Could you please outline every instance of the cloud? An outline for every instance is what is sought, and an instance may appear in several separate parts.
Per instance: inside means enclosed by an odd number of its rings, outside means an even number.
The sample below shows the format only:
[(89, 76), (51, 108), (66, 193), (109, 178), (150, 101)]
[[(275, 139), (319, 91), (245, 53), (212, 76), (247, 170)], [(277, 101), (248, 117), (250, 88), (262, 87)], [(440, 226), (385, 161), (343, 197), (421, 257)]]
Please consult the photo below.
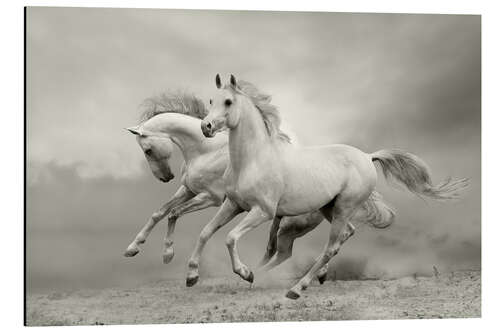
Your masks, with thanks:
[(466, 138), (463, 134), (478, 137), (480, 118), (480, 17), (473, 16), (353, 14), (144, 10), (39, 7), (28, 10), (28, 159), (35, 162), (80, 163), (82, 175), (90, 176), (111, 175), (117, 177), (138, 176), (139, 155), (131, 139), (121, 128), (137, 123), (137, 107), (143, 99), (166, 88), (187, 87), (206, 99), (210, 96), (215, 72), (234, 73), (255, 83), (272, 94), (285, 119), (305, 142), (320, 143), (342, 141), (370, 147), (365, 142), (383, 145), (391, 142), (407, 144), (418, 136), (431, 136), (429, 140)]

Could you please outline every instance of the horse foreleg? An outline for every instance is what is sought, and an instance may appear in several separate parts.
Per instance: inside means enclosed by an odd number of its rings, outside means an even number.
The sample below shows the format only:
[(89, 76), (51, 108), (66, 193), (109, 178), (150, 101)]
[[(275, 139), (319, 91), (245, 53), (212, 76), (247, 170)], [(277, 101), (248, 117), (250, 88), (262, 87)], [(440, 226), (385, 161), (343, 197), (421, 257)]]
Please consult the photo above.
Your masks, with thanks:
[(150, 218), (127, 248), (123, 256), (130, 257), (135, 256), (140, 250), (139, 245), (144, 243), (154, 227), (160, 221), (168, 214), (173, 207), (193, 197), (195, 195), (184, 186), (181, 186), (170, 200), (161, 207), (158, 211), (154, 212)]
[(188, 271), (186, 281), (186, 285), (189, 287), (193, 286), (199, 280), (199, 263), (202, 251), (206, 243), (215, 232), (230, 221), (242, 211), (242, 209), (228, 198), (226, 198), (224, 202), (210, 222), (204, 227), (200, 234), (188, 264)]
[(237, 249), (237, 242), (244, 234), (272, 218), (269, 214), (257, 206), (250, 210), (246, 217), (232, 230), (229, 233), (226, 239), (226, 243), (231, 259), (233, 271), (245, 280), (252, 283), (254, 278), (253, 274), (247, 266), (241, 262)]
[(166, 264), (172, 260), (174, 256), (173, 241), (172, 237), (175, 229), (177, 219), (183, 215), (192, 212), (196, 211), (216, 205), (216, 202), (209, 193), (200, 193), (194, 197), (189, 200), (179, 204), (171, 209), (168, 215), (168, 222), (167, 233), (164, 240), (163, 258), (163, 262)]

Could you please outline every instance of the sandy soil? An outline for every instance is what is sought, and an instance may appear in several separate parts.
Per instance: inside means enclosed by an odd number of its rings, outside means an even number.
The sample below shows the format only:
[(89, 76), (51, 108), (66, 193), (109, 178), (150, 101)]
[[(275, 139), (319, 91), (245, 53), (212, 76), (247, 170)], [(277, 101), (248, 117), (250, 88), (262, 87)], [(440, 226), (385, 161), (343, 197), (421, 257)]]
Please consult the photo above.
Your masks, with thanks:
[(481, 276), (479, 271), (462, 271), (433, 277), (408, 277), (396, 280), (328, 281), (321, 286), (316, 282), (296, 301), (284, 298), (287, 288), (294, 281), (262, 282), (256, 281), (252, 287), (236, 278), (202, 279), (196, 287), (186, 288), (183, 281), (164, 281), (131, 289), (86, 290), (68, 293), (36, 294), (29, 295), (27, 299), (27, 324), (31, 326), (46, 325), (90, 325), (113, 324), (231, 322), (278, 321), (334, 320), (436, 318), (481, 317)]

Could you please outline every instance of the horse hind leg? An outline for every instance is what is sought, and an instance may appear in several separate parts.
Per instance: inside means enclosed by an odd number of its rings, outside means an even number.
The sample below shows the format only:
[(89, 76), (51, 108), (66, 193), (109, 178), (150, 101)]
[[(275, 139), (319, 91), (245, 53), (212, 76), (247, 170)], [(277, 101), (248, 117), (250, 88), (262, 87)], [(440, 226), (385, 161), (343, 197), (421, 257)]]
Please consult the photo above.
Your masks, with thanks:
[(317, 227), (324, 219), (323, 215), (317, 212), (312, 212), (312, 213), (296, 216), (284, 218), (282, 221), (276, 236), (277, 238), (276, 254), (266, 266), (263, 269), (267, 271), (275, 267), (288, 259), (292, 256), (293, 245), (295, 240), (305, 235)]
[(200, 193), (194, 197), (187, 201), (186, 201), (175, 207), (173, 207), (168, 216), (168, 224), (167, 233), (164, 239), (164, 244), (162, 256), (164, 264), (167, 264), (174, 258), (173, 238), (172, 238), (177, 220), (183, 215), (200, 210), (213, 206), (215, 206), (215, 202), (209, 193)]
[(277, 249), (278, 235), (277, 236), (280, 225), (281, 217), (275, 217), (272, 224), (270, 228), (268, 244), (266, 248), (266, 251), (263, 258), (262, 259), (259, 264), (259, 267), (262, 267), (266, 265), (271, 259), (275, 254)]
[[(329, 268), (329, 264), (327, 262), (324, 266), (319, 269), (317, 274), (316, 275), (317, 278), (320, 284), (324, 284), (325, 280), (326, 281)], [(355, 231), (355, 227), (349, 222), (347, 225), (346, 235), (342, 236), (346, 238), (344, 242), (352, 236), (353, 236)]]
[(287, 232), (283, 232), (281, 228), (277, 235), (276, 248), (276, 253), (267, 264), (262, 267), (262, 270), (268, 271), (277, 266), (291, 257), (293, 248), (293, 244), (296, 237), (293, 233)]
[(328, 242), (322, 254), (317, 258), (315, 263), (302, 279), (289, 290), (286, 295), (288, 298), (295, 299), (299, 298), (302, 290), (304, 290), (309, 286), (317, 271), (328, 263), (332, 257), (336, 255), (340, 249), (341, 245), (353, 234), (353, 227), (349, 222), (350, 219), (359, 205), (354, 204), (347, 199), (343, 200), (338, 200), (337, 198), (320, 210), (327, 219), (331, 222), (331, 228)]

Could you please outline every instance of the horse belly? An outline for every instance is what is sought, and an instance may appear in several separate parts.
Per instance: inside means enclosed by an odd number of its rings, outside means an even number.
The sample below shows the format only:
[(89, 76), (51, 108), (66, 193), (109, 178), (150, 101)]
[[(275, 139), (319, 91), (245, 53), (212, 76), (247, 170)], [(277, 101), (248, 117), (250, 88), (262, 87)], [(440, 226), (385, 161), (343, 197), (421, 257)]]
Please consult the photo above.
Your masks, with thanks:
[(233, 187), (228, 188), (227, 186), (226, 188), (226, 194), (229, 199), (235, 203), (241, 208), (246, 211), (248, 211), (252, 208), (238, 190)]
[(287, 189), (281, 198), (277, 208), (278, 215), (285, 216), (290, 216), (304, 214), (318, 209), (331, 202), (340, 191), (342, 187), (342, 182), (332, 177), (324, 181), (304, 177), (299, 182), (295, 182), (287, 187)]

